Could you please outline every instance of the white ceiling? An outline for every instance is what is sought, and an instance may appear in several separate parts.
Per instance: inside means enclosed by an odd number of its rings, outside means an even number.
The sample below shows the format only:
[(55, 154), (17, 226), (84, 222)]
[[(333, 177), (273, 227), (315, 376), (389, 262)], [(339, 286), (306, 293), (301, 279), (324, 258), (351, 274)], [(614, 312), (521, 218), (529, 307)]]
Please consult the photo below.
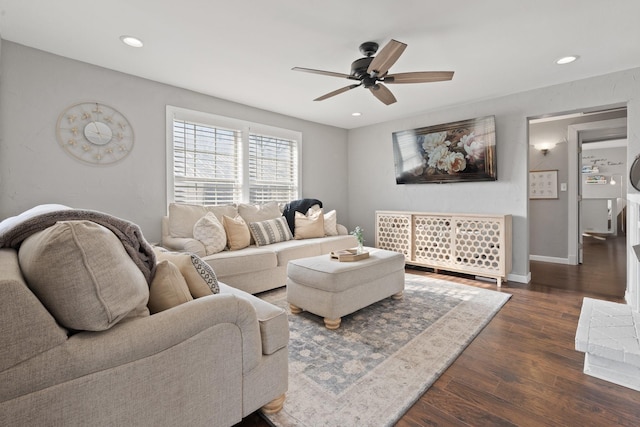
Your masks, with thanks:
[[(349, 129), (461, 104), (640, 66), (640, 0), (547, 0), (525, 1), (503, 0), (397, 0), (393, 1), (297, 0), (101, 0), (0, 0), (0, 35), (4, 39), (96, 65), (299, 118)], [(296, 66), (349, 74), (351, 62), (362, 56), (357, 48), (363, 41), (376, 41), (382, 46), (392, 37), (409, 45), (390, 73), (417, 71), (456, 71), (453, 80), (448, 82), (389, 86), (399, 102), (386, 107), (362, 87), (317, 103), (312, 99), (352, 83), (345, 79), (291, 71)], [(138, 50), (122, 44), (118, 38), (125, 34), (139, 36), (146, 45)], [(571, 54), (580, 55), (579, 61), (563, 66), (554, 65), (557, 58)], [(352, 117), (351, 112), (362, 112), (362, 117)]]

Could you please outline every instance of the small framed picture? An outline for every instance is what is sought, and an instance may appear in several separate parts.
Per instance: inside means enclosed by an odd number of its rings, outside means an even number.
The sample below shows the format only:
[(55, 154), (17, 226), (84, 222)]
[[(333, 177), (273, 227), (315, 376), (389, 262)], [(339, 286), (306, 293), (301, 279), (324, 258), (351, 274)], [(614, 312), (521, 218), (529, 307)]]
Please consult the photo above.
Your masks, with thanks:
[(557, 185), (558, 170), (538, 170), (529, 172), (529, 199), (558, 199), (558, 183)]

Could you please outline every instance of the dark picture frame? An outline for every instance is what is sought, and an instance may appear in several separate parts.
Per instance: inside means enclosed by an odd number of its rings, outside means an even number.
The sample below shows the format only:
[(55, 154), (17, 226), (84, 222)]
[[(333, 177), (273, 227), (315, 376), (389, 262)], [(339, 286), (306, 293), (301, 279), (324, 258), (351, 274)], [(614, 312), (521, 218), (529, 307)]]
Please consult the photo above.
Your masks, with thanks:
[(396, 184), (411, 184), (479, 181), (496, 181), (497, 177), (495, 148), (496, 144), (495, 115), (397, 132), (392, 133), (396, 180)]

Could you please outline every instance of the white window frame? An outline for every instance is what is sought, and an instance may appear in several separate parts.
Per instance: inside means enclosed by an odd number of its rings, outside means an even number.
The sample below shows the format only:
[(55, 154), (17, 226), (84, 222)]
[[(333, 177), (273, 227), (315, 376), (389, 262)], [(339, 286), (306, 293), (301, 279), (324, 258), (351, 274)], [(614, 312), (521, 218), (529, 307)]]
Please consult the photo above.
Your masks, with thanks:
[(175, 201), (174, 196), (174, 160), (173, 143), (174, 139), (173, 130), (173, 119), (197, 123), (209, 126), (216, 127), (241, 130), (241, 148), (240, 183), (242, 190), (240, 203), (249, 203), (250, 198), (248, 161), (249, 157), (249, 134), (252, 133), (290, 140), (297, 140), (297, 180), (298, 196), (302, 195), (302, 176), (301, 172), (302, 154), (302, 132), (290, 130), (252, 122), (174, 106), (166, 105), (166, 191), (167, 205)]

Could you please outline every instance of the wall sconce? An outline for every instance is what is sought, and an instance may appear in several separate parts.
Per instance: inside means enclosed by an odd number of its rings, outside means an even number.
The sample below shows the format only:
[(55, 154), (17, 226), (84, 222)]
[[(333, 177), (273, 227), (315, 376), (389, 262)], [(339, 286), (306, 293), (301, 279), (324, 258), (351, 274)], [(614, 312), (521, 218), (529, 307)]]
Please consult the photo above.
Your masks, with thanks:
[(545, 157), (549, 151), (550, 150), (556, 146), (556, 143), (550, 142), (544, 142), (540, 143), (533, 144), (535, 149), (540, 151)]
[(613, 186), (618, 184), (619, 183), (616, 179), (615, 177), (617, 176), (620, 177), (620, 184), (622, 184), (621, 179), (622, 181), (622, 175), (616, 174), (610, 176), (609, 184)]

